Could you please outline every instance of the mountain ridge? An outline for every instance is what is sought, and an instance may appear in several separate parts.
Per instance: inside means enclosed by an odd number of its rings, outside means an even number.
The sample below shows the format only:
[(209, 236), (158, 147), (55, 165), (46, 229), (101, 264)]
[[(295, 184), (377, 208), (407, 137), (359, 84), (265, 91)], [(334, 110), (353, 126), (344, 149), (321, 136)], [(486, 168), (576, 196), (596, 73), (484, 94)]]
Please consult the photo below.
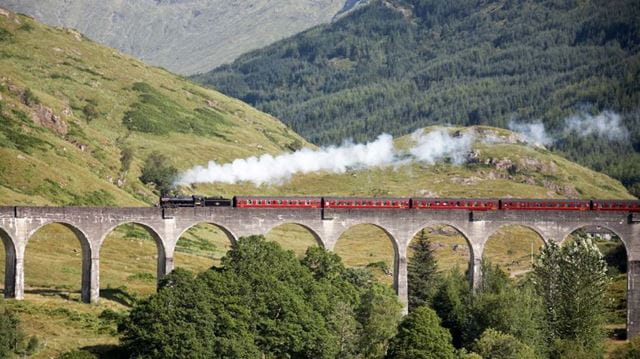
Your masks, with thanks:
[(305, 0), (301, 1), (283, 0), (274, 1), (260, 0), (238, 1), (206, 0), (168, 1), (147, 0), (128, 2), (114, 0), (98, 1), (67, 2), (62, 0), (36, 1), (14, 0), (0, 0), (0, 6), (29, 15), (51, 25), (74, 28), (97, 41), (118, 49), (151, 64), (184, 74), (191, 74), (209, 70), (221, 64), (229, 62), (246, 51), (264, 46), (278, 40), (319, 24), (329, 22), (339, 13), (346, 11), (358, 1), (348, 0)]

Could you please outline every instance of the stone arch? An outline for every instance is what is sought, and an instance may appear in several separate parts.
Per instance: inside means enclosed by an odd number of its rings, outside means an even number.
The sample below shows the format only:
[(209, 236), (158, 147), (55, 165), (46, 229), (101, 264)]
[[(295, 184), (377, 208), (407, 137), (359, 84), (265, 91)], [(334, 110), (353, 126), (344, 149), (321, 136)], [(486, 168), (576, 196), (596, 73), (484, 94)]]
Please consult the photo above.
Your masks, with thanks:
[(15, 287), (16, 253), (15, 245), (11, 237), (4, 229), (0, 228), (0, 238), (5, 255), (4, 262), (4, 274), (3, 289), (4, 297), (10, 298), (15, 296)]
[(419, 233), (425, 229), (434, 227), (435, 226), (447, 226), (452, 228), (455, 230), (463, 237), (468, 249), (469, 255), (467, 266), (468, 264), (468, 270), (473, 266), (475, 253), (473, 247), (472, 243), (467, 235), (464, 230), (454, 224), (444, 221), (442, 222), (429, 222), (422, 225), (419, 229), (415, 230), (415, 227), (412, 231), (413, 233), (408, 239), (406, 245), (407, 251), (408, 251), (414, 239)]
[[(533, 265), (534, 253), (536, 254), (549, 243), (541, 229), (533, 225), (517, 223), (501, 223), (493, 229), (485, 239), (482, 251), (482, 258), (488, 259), (494, 265), (500, 266), (502, 270), (512, 277), (516, 277), (527, 273), (532, 269)], [(492, 246), (492, 244), (500, 243), (500, 235), (509, 229), (515, 231), (517, 236), (507, 238), (509, 244), (508, 249)], [(530, 247), (525, 248), (523, 239), (531, 239)], [(496, 257), (491, 256), (491, 251)], [(513, 238), (518, 238), (514, 241), (513, 242)]]
[(42, 229), (50, 225), (59, 224), (69, 229), (80, 243), (82, 256), (81, 263), (81, 300), (84, 302), (90, 302), (92, 298), (91, 292), (92, 288), (92, 254), (95, 249), (94, 249), (89, 237), (83, 230), (74, 224), (69, 222), (57, 220), (51, 220), (42, 222), (32, 230), (28, 232), (24, 246), (25, 254), (24, 277), (26, 280), (26, 273), (28, 273), (27, 257), (27, 253), (26, 249), (28, 248), (33, 236)]
[(59, 224), (64, 226), (73, 232), (77, 239), (79, 240), (84, 252), (85, 248), (90, 252), (93, 249), (91, 241), (89, 240), (89, 236), (81, 229), (77, 226), (72, 223), (64, 221), (54, 220), (41, 222), (37, 227), (28, 232), (26, 239), (25, 247), (34, 234), (39, 231), (43, 228), (49, 225), (54, 224)]
[(196, 226), (200, 224), (205, 224), (212, 225), (217, 227), (225, 233), (231, 242), (232, 243), (236, 243), (238, 239), (238, 237), (230, 230), (224, 226), (215, 222), (211, 221), (207, 221), (205, 220), (203, 221), (199, 221), (191, 223), (181, 230), (178, 236), (177, 237), (178, 239), (184, 235), (187, 231)]
[[(214, 221), (206, 220), (192, 222), (180, 229), (178, 234), (175, 239), (173, 254), (172, 255), (174, 263), (179, 264), (179, 257), (183, 257), (193, 255), (199, 256), (189, 258), (189, 264), (185, 267), (196, 272), (211, 268), (212, 265), (216, 265), (216, 260), (220, 260), (222, 253), (226, 253), (230, 245), (237, 243), (237, 236), (229, 229), (223, 225), (219, 224)], [(194, 252), (179, 249), (178, 245), (184, 241), (183, 237), (189, 234), (190, 231), (202, 229), (201, 226), (210, 226), (221, 232), (225, 238), (225, 245), (227, 249), (222, 252), (216, 253), (207, 248), (203, 251), (207, 255), (194, 254)], [(204, 241), (209, 245), (211, 244), (211, 237)], [(206, 257), (212, 261), (206, 264), (207, 260), (201, 261)], [(188, 261), (182, 261), (183, 265)], [(208, 232), (207, 236), (211, 236)]]
[(265, 232), (265, 236), (273, 230), (281, 226), (288, 225), (295, 225), (303, 228), (312, 235), (317, 245), (322, 248), (326, 249), (326, 246), (322, 238), (317, 231), (305, 224), (299, 222), (293, 221), (284, 221), (286, 222), (281, 222), (274, 224), (268, 228)]
[(386, 235), (387, 239), (391, 242), (393, 250), (393, 287), (398, 291), (398, 285), (400, 280), (399, 276), (400, 266), (400, 250), (398, 240), (389, 230), (382, 225), (372, 222), (361, 222), (357, 223), (352, 223), (347, 226), (336, 235), (336, 241), (333, 250), (335, 252), (338, 245), (343, 237), (348, 231), (357, 226), (361, 226), (365, 225), (372, 226), (382, 231)]
[(548, 244), (548, 240), (543, 233), (541, 229), (533, 225), (517, 223), (505, 223), (499, 225), (488, 234), (486, 242), (489, 238), (493, 236), (497, 233), (502, 229), (509, 226), (517, 226), (521, 227), (526, 228), (536, 233), (545, 245)]
[(124, 221), (116, 223), (105, 230), (100, 239), (98, 244), (99, 248), (98, 251), (101, 251), (107, 238), (117, 228), (124, 225), (133, 224), (143, 227), (146, 231), (153, 239), (156, 246), (157, 262), (157, 278), (158, 280), (167, 274), (167, 266), (172, 264), (166, 263), (166, 254), (167, 250), (165, 241), (155, 229), (150, 225), (141, 221), (130, 220), (132, 221)]

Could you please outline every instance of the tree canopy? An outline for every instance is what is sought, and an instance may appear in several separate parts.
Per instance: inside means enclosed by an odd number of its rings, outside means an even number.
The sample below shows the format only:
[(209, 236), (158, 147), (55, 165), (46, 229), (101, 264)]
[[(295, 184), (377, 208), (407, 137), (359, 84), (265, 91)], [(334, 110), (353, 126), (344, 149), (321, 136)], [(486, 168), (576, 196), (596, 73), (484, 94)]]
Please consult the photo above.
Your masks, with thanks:
[(316, 358), (355, 357), (362, 354), (370, 358), (384, 357), (388, 340), (394, 335), (401, 311), (401, 305), (392, 289), (373, 282), (370, 277), (344, 267), (336, 255), (317, 248), (309, 249), (305, 258), (300, 262), (291, 251), (284, 251), (276, 243), (268, 242), (261, 236), (250, 236), (237, 241), (222, 260), (221, 268), (213, 268), (198, 275), (182, 270), (176, 270), (162, 280), (158, 293), (137, 304), (120, 327), (123, 345), (132, 356), (144, 358), (211, 358), (215, 357)]

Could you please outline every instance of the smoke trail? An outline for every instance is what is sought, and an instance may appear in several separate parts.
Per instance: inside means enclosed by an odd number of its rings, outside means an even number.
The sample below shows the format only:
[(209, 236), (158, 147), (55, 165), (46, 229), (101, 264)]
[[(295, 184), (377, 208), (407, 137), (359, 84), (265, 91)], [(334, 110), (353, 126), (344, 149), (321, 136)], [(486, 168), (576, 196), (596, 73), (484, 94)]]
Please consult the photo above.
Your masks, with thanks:
[(410, 135), (416, 145), (408, 151), (417, 160), (430, 164), (447, 159), (456, 164), (461, 164), (467, 161), (467, 156), (473, 144), (474, 138), (473, 134), (466, 132), (458, 137), (452, 137), (448, 131), (439, 130), (433, 131), (424, 136), (423, 130), (419, 130)]
[[(563, 128), (560, 132), (562, 136), (567, 136), (576, 135), (580, 137), (585, 137), (591, 135), (595, 135), (607, 138), (612, 141), (626, 140), (629, 136), (629, 130), (623, 125), (621, 116), (614, 112), (608, 111), (604, 111), (597, 115), (592, 115), (583, 113), (574, 115), (565, 119)], [(508, 125), (509, 129), (525, 136), (526, 143), (539, 146), (544, 146), (553, 144), (556, 140), (548, 134), (543, 123), (539, 121), (527, 123), (517, 123), (511, 120)]]
[(543, 123), (539, 121), (530, 123), (517, 123), (514, 121), (509, 121), (508, 128), (513, 131), (521, 134), (525, 137), (525, 141), (529, 144), (537, 146), (546, 146), (551, 144), (554, 142), (553, 138), (548, 135), (546, 131), (545, 127)]
[[(194, 183), (208, 183), (217, 182), (226, 183), (251, 182), (258, 186), (265, 183), (282, 183), (295, 174), (299, 174), (323, 171), (334, 173), (343, 173), (350, 169), (359, 169), (405, 163), (407, 154), (401, 153), (394, 148), (392, 136), (383, 133), (375, 141), (364, 144), (346, 143), (339, 147), (333, 146), (316, 150), (304, 149), (291, 153), (274, 156), (267, 154), (261, 156), (235, 160), (229, 163), (219, 164), (211, 160), (206, 167), (197, 166), (182, 173), (174, 185), (188, 185)], [(464, 162), (473, 142), (473, 136), (467, 134), (457, 137), (453, 137), (445, 130), (439, 129), (423, 135), (421, 131), (412, 135), (415, 144), (408, 152), (409, 159), (420, 161), (431, 164), (441, 160), (448, 159), (455, 163), (460, 163)]]
[(606, 137), (610, 140), (626, 140), (629, 136), (629, 131), (622, 123), (621, 116), (611, 111), (605, 111), (595, 116), (588, 114), (578, 114), (565, 119), (565, 136), (573, 132), (582, 137), (594, 134), (599, 136)]

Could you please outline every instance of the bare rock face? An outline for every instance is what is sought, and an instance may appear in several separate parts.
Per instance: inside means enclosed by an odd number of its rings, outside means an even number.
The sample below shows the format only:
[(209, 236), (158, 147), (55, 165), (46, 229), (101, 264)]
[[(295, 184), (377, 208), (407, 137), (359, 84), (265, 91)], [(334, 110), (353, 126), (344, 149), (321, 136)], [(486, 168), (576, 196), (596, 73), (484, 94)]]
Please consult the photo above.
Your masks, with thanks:
[(66, 135), (68, 131), (68, 126), (66, 122), (59, 116), (54, 113), (51, 109), (41, 104), (36, 104), (33, 109), (32, 116), (33, 121), (43, 127), (47, 128), (60, 135)]

